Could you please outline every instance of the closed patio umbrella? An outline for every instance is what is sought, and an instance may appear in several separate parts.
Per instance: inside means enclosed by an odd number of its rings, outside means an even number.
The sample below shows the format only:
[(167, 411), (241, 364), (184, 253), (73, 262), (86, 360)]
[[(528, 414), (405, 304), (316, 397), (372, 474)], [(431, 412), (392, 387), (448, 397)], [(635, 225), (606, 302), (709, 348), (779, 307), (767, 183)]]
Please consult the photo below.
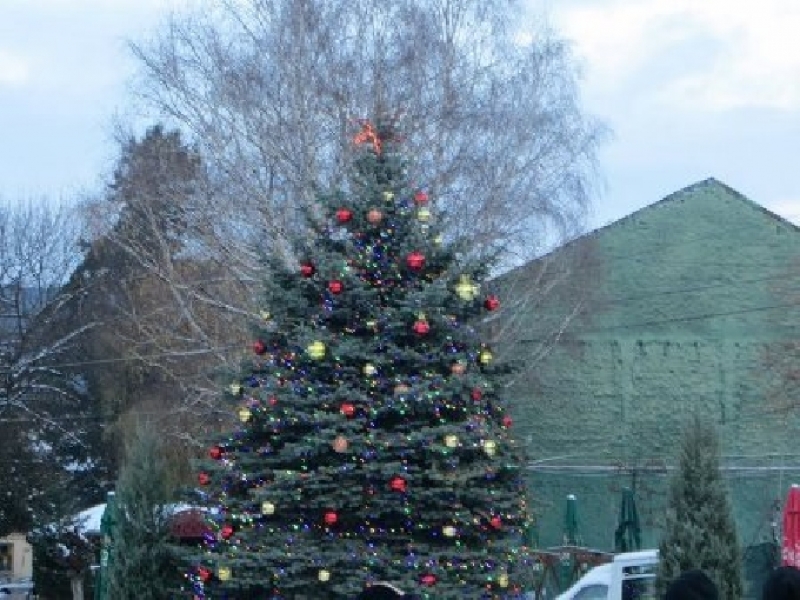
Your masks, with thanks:
[(782, 565), (787, 566), (800, 567), (800, 486), (793, 484), (789, 490), (783, 512), (782, 553)]
[(567, 502), (565, 518), (564, 535), (564, 545), (579, 545), (579, 533), (577, 507), (577, 500), (575, 495), (569, 494), (567, 497)]
[(622, 500), (620, 510), (618, 525), (615, 531), (615, 552), (629, 552), (641, 549), (641, 529), (633, 491), (630, 487), (622, 490)]

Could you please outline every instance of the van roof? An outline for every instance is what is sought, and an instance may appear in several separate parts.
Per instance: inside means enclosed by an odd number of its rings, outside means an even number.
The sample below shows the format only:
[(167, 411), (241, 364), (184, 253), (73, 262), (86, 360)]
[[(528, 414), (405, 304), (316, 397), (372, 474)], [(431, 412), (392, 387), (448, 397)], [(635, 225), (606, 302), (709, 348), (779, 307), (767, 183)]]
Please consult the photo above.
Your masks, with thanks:
[(651, 560), (655, 562), (658, 558), (658, 549), (651, 549), (649, 550), (644, 550), (633, 552), (621, 553), (614, 556), (613, 562), (638, 562)]

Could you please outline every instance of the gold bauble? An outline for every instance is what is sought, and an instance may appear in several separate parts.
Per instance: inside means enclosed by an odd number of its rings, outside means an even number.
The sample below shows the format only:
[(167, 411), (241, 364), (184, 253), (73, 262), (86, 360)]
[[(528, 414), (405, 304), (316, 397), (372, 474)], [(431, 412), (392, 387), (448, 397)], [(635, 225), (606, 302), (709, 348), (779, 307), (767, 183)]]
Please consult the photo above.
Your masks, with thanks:
[(389, 202), (393, 201), (393, 200), (395, 196), (394, 192), (390, 190), (387, 190), (383, 192), (384, 201)]
[(226, 581), (230, 580), (232, 576), (232, 572), (230, 567), (219, 567), (218, 572), (218, 577), (220, 581)]
[(445, 537), (455, 537), (455, 536), (457, 532), (455, 527), (451, 525), (448, 525), (443, 527), (442, 532)]
[(443, 237), (441, 234), (437, 234), (439, 235), (436, 235), (433, 241), (435, 245), (442, 245), (443, 241)]
[(478, 357), (480, 364), (485, 365), (489, 364), (493, 359), (493, 354), (488, 349), (480, 350)]
[(241, 384), (237, 383), (231, 383), (228, 388), (231, 394), (235, 395), (239, 395), (243, 389)]
[(410, 387), (408, 385), (404, 384), (400, 383), (402, 384), (397, 384), (394, 389), (394, 393), (398, 395), (406, 394), (410, 391)]
[(332, 446), (335, 452), (341, 453), (345, 452), (348, 448), (349, 444), (347, 438), (341, 435), (336, 437), (332, 443)]
[(445, 446), (449, 448), (455, 448), (458, 446), (459, 442), (458, 436), (454, 434), (447, 434), (444, 439)]
[(459, 361), (454, 363), (451, 367), (451, 372), (456, 375), (464, 374), (466, 370), (466, 366), (463, 362)]
[(238, 417), (241, 422), (244, 423), (248, 422), (251, 418), (252, 414), (251, 410), (247, 406), (243, 406), (238, 409), (237, 414)]
[(310, 357), (315, 360), (321, 359), (325, 356), (326, 350), (325, 344), (321, 341), (318, 340), (311, 343), (307, 348), (307, 352)]
[(321, 582), (327, 582), (330, 580), (331, 574), (328, 570), (325, 569), (321, 569), (318, 573), (318, 580)]
[(270, 312), (266, 310), (262, 310), (259, 314), (260, 318), (265, 321), (269, 321), (272, 317)]
[(484, 452), (489, 456), (495, 456), (497, 448), (497, 443), (493, 440), (483, 440), (482, 444)]
[(422, 207), (417, 212), (417, 219), (423, 223), (427, 223), (431, 218), (432, 213), (428, 207)]
[(273, 515), (276, 509), (275, 505), (269, 501), (264, 501), (261, 506), (261, 510), (262, 514), (267, 515)]
[(363, 366), (363, 371), (365, 375), (370, 376), (374, 375), (377, 371), (376, 367), (372, 364), (368, 363)]
[(470, 275), (461, 275), (459, 281), (454, 288), (459, 298), (466, 301), (472, 301), (480, 293), (480, 287), (472, 281)]
[(508, 587), (509, 583), (509, 578), (507, 574), (503, 573), (498, 578), (498, 585), (502, 588), (504, 588)]

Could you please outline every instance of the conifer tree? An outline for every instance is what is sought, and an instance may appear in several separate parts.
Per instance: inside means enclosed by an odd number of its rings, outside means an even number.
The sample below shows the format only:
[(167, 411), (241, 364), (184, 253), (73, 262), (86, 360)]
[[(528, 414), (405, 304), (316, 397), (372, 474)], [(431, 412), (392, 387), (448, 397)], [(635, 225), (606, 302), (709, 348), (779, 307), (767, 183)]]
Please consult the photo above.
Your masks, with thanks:
[(367, 121), (355, 137), (353, 174), (348, 189), (320, 196), (308, 213), (311, 234), (292, 251), (298, 262), (271, 259), (263, 324), (253, 345), (251, 357), (229, 387), (227, 396), (242, 423), (234, 433), (213, 443), (198, 475), (201, 501), (208, 506), (212, 530), (190, 568), (191, 592), (198, 598), (351, 599), (371, 581), (387, 581), (422, 598), (521, 598), (524, 578), (531, 570), (520, 539), (527, 520), (519, 453), (511, 437), (512, 422), (503, 399), (502, 375), (508, 370), (494, 363), (491, 348), (473, 327), (475, 320), (499, 308), (499, 298), (480, 289), (490, 265), (470, 263), (457, 244), (444, 242), (437, 227), (437, 207), (426, 191), (410, 184), (395, 125), (388, 121), (373, 125)]
[(108, 597), (117, 600), (165, 600), (174, 597), (168, 590), (176, 585), (179, 571), (170, 546), (168, 525), (171, 512), (170, 498), (173, 488), (169, 481), (169, 463), (163, 444), (150, 426), (140, 426), (130, 447), (118, 478), (116, 494), (116, 507), (108, 567)]
[(742, 597), (741, 552), (726, 487), (721, 475), (719, 445), (716, 431), (712, 425), (695, 417), (685, 429), (680, 452), (679, 466), (671, 481), (664, 536), (659, 547), (659, 563), (657, 577), (658, 597), (662, 597), (669, 583), (682, 572), (691, 569), (700, 569), (706, 572), (718, 587), (721, 600), (737, 600)]

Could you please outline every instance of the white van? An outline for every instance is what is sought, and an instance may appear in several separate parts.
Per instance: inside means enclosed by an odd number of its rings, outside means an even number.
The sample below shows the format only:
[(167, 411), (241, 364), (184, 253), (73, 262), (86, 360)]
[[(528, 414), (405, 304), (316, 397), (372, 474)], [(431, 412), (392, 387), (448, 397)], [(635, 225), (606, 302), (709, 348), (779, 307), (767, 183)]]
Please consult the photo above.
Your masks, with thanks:
[(556, 597), (556, 600), (656, 600), (655, 581), (658, 558), (658, 550), (646, 550), (642, 551), (617, 554), (610, 563), (604, 564), (591, 569), (565, 592)]

